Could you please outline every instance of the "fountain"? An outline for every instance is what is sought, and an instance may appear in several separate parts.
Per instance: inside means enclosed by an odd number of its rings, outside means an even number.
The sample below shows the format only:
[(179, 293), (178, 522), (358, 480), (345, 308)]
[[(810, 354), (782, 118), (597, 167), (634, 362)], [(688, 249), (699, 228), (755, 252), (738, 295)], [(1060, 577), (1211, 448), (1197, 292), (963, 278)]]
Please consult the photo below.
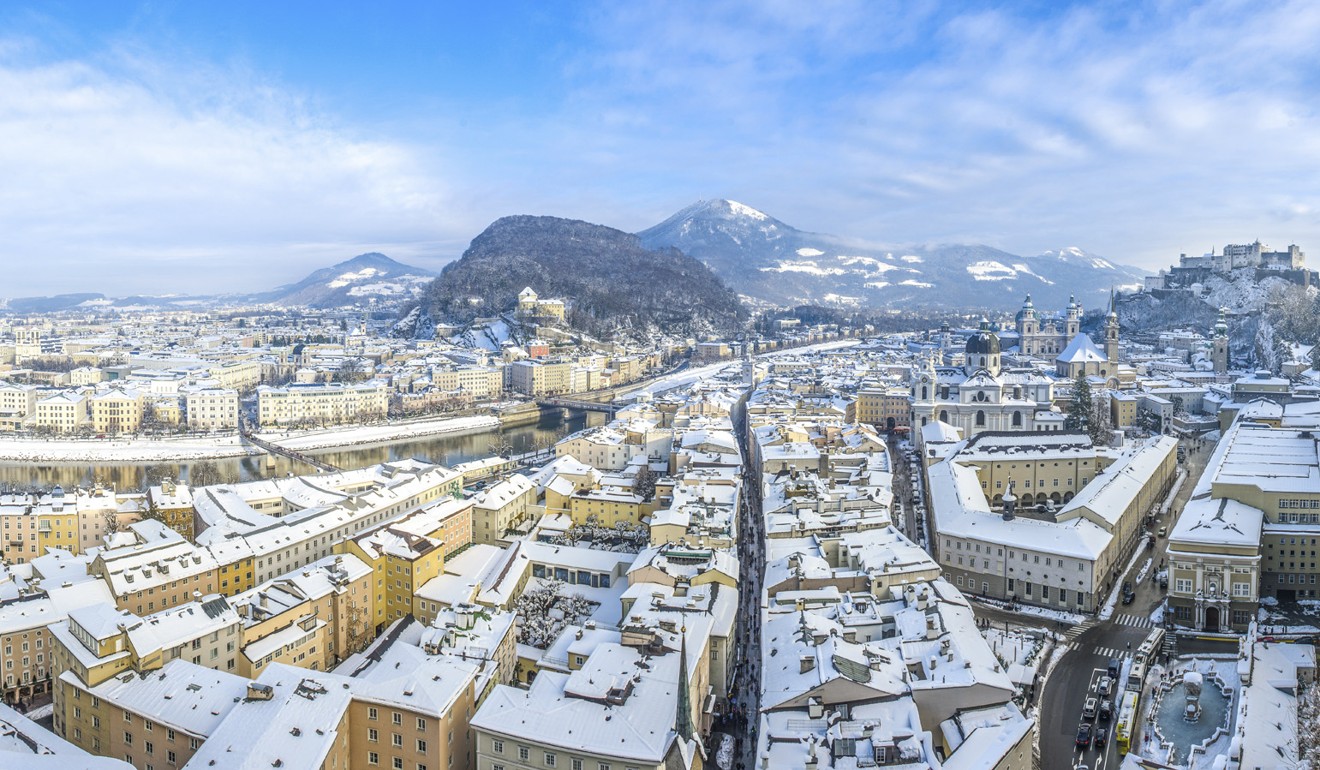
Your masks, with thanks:
[(1226, 685), (1218, 667), (1236, 664), (1225, 661), (1193, 658), (1176, 661), (1172, 670), (1165, 672), (1153, 688), (1151, 704), (1145, 714), (1152, 720), (1146, 727), (1146, 736), (1152, 739), (1161, 754), (1147, 754), (1175, 766), (1187, 766), (1197, 754), (1228, 729), (1234, 691)]
[(1202, 709), (1200, 702), (1203, 679), (1202, 675), (1196, 671), (1186, 671), (1183, 676), (1183, 686), (1185, 694), (1185, 706), (1183, 718), (1185, 722), (1198, 723), (1202, 714)]

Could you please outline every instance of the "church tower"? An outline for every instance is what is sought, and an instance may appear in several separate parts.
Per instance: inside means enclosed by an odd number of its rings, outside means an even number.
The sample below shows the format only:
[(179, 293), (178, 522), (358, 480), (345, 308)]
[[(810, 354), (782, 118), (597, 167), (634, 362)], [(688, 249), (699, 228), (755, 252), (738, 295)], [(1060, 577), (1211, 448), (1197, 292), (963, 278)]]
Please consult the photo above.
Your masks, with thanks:
[(1104, 326), (1104, 348), (1107, 361), (1111, 364), (1117, 364), (1119, 351), (1119, 323), (1116, 308), (1116, 301), (1113, 291), (1111, 291), (1109, 310)]
[(988, 320), (983, 318), (977, 332), (969, 337), (965, 349), (965, 371), (968, 377), (983, 369), (993, 377), (998, 377), (1000, 372), (1000, 346), (999, 339), (991, 328)]
[(1082, 313), (1082, 309), (1079, 303), (1075, 300), (1075, 296), (1071, 295), (1066, 311), (1065, 336), (1065, 340), (1070, 341), (1080, 332), (1080, 321)]
[(1212, 342), (1212, 357), (1213, 369), (1216, 374), (1227, 374), (1229, 363), (1229, 350), (1228, 329), (1226, 321), (1227, 308), (1221, 307), (1219, 313), (1217, 321), (1214, 327)]
[(914, 369), (911, 379), (911, 397), (912, 407), (911, 424), (915, 430), (927, 424), (934, 417), (937, 377), (934, 353), (928, 353), (922, 366)]
[(1039, 331), (1039, 321), (1030, 294), (1028, 293), (1022, 306), (1015, 319), (1020, 342), (1019, 349), (1024, 355), (1035, 355), (1035, 337)]

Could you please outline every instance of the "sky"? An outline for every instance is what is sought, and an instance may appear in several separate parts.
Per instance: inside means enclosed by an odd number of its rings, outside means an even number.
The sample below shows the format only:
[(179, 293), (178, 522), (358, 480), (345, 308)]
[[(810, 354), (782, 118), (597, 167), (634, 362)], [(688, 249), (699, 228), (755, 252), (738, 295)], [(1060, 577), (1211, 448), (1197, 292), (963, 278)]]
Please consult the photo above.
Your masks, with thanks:
[(879, 244), (984, 243), (1021, 255), (1074, 245), (1118, 262), (1153, 269), (1227, 243), (1299, 244), (1320, 265), (1320, 5), (1306, 1), (972, 3), (866, 0), (681, 0), (610, 2), (247, 2), (9, 0), (0, 8), (0, 297), (72, 292), (205, 294), (267, 289), (369, 250), (432, 270), (455, 258), (493, 219), (510, 214), (556, 214), (638, 232), (700, 199), (734, 198), (798, 228)]

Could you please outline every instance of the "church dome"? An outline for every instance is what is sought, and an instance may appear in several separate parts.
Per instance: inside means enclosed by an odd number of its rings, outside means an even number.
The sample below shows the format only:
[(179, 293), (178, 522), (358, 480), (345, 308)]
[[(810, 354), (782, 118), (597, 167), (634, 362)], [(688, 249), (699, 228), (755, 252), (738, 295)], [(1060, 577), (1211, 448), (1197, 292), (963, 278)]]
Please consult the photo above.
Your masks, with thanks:
[(965, 349), (967, 355), (998, 355), (1000, 351), (1000, 344), (998, 338), (991, 329), (988, 321), (982, 320), (978, 331), (968, 338)]

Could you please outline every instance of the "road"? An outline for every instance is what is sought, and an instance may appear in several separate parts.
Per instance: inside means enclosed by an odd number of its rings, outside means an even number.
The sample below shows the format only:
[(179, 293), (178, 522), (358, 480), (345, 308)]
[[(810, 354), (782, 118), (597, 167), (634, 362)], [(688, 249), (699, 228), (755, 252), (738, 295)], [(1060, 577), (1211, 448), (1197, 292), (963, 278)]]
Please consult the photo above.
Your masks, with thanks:
[[(1199, 452), (1193, 451), (1191, 442), (1185, 442), (1188, 452), (1185, 467), (1188, 473), (1165, 518), (1156, 520), (1151, 526), (1155, 547), (1135, 560), (1132, 570), (1121, 579), (1134, 582), (1136, 595), (1132, 604), (1118, 606), (1110, 620), (1101, 622), (1089, 621), (1065, 631), (1067, 651), (1056, 666), (1041, 697), (1040, 726), (1041, 770), (1054, 770), (1086, 764), (1092, 770), (1117, 767), (1121, 762), (1111, 734), (1109, 746), (1103, 751), (1075, 749), (1075, 739), (1085, 698), (1094, 694), (1096, 684), (1107, 668), (1109, 657), (1117, 657), (1126, 660), (1154, 626), (1148, 618), (1164, 602), (1164, 592), (1153, 579), (1158, 566), (1166, 557), (1167, 538), (1157, 534), (1160, 527), (1172, 530), (1213, 448), (1209, 446)], [(1232, 651), (1221, 643), (1184, 638), (1177, 640), (1177, 652)], [(1148, 558), (1154, 559), (1146, 581), (1137, 583), (1136, 578)]]
[(761, 617), (759, 610), (765, 560), (765, 538), (760, 479), (752, 463), (746, 428), (746, 411), (744, 402), (739, 404), (734, 413), (734, 432), (739, 442), (742, 456), (742, 491), (739, 515), (738, 554), (740, 561), (740, 607), (737, 631), (737, 648), (740, 652), (734, 699), (744, 719), (735, 722), (736, 747), (734, 765), (748, 768), (755, 767), (756, 736), (759, 725), (759, 714)]

